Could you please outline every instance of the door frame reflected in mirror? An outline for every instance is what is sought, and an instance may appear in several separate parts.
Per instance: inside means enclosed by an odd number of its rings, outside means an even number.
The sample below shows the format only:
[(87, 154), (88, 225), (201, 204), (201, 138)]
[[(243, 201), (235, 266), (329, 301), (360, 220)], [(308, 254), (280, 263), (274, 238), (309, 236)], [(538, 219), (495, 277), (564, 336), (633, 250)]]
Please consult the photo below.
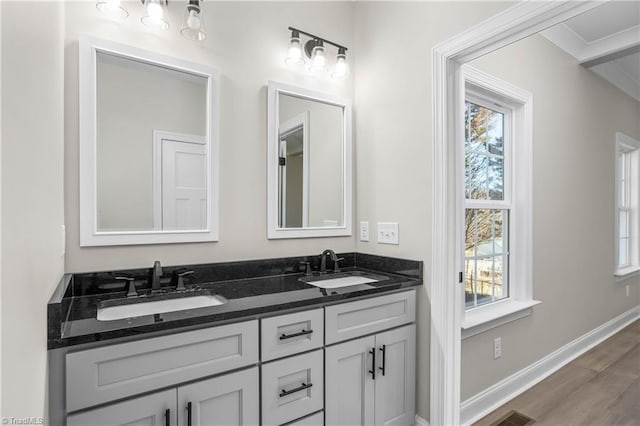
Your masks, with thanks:
[[(268, 133), (267, 142), (267, 227), (269, 239), (305, 238), (339, 236), (351, 236), (353, 219), (353, 182), (352, 113), (351, 100), (332, 95), (269, 80), (267, 90), (268, 107), (267, 122), (267, 129)], [(343, 137), (342, 152), (343, 163), (340, 171), (343, 175), (342, 202), (343, 225), (315, 227), (304, 226), (308, 221), (309, 210), (308, 201), (308, 190), (303, 192), (303, 227), (293, 228), (281, 227), (280, 211), (282, 199), (280, 195), (280, 173), (279, 166), (280, 148), (279, 115), (279, 98), (281, 94), (340, 107), (343, 111), (343, 124), (342, 133)], [(303, 160), (307, 172), (309, 168), (309, 155), (304, 155)], [(305, 173), (303, 171), (303, 188), (308, 186), (308, 178), (304, 178)], [(306, 144), (310, 144), (308, 135)], [(306, 222), (304, 219), (306, 211)]]
[[(80, 210), (80, 247), (101, 246), (155, 244), (218, 241), (219, 227), (219, 107), (220, 80), (218, 71), (211, 66), (190, 62), (123, 44), (82, 34), (79, 38), (79, 160)], [(97, 59), (99, 53), (113, 55), (123, 59), (160, 67), (193, 75), (206, 79), (206, 123), (205, 150), (207, 157), (206, 183), (207, 187), (206, 225), (203, 229), (167, 230), (157, 229), (157, 218), (154, 217), (154, 226), (147, 230), (129, 230), (101, 231), (98, 226), (97, 147)], [(154, 144), (153, 138), (149, 138), (149, 145)]]

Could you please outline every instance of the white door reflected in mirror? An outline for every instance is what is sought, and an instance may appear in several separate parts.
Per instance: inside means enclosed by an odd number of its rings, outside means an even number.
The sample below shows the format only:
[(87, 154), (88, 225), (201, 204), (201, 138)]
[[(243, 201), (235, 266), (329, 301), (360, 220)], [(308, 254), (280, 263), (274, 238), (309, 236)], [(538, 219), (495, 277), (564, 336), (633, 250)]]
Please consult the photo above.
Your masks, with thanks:
[(269, 88), (268, 186), (269, 238), (302, 238), (306, 237), (351, 235), (351, 172), (351, 110), (349, 101), (332, 96), (271, 82)]
[(166, 243), (200, 241), (216, 241), (218, 232), (218, 193), (217, 189), (218, 147), (218, 74), (214, 69), (105, 40), (84, 36), (80, 40), (80, 126), (81, 246)]

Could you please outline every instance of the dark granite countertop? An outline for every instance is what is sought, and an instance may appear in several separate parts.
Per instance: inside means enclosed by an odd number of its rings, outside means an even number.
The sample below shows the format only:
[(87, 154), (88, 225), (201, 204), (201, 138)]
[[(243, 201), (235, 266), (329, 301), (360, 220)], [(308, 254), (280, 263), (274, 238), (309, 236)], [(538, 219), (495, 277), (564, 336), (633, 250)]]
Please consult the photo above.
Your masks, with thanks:
[[(65, 274), (48, 305), (48, 349), (53, 349), (185, 327), (210, 326), (218, 322), (240, 321), (265, 316), (292, 309), (320, 307), (350, 299), (363, 298), (411, 288), (422, 284), (422, 262), (356, 253), (343, 253), (342, 272), (356, 272), (374, 274), (382, 277), (380, 281), (334, 289), (322, 289), (300, 281), (306, 275), (299, 271), (299, 262), (311, 262), (317, 271), (318, 256), (309, 256), (211, 264), (167, 267), (163, 268), (163, 295), (151, 295), (148, 287), (150, 268), (124, 271)], [(191, 296), (205, 293), (223, 296), (228, 302), (222, 305), (108, 321), (96, 320), (98, 306), (124, 304), (169, 298)], [(195, 271), (186, 281), (187, 291), (177, 292), (168, 284), (172, 271), (185, 268)], [(127, 274), (135, 278), (139, 296), (135, 298), (127, 298), (123, 283), (114, 279), (116, 275)], [(330, 270), (326, 277), (336, 277)]]

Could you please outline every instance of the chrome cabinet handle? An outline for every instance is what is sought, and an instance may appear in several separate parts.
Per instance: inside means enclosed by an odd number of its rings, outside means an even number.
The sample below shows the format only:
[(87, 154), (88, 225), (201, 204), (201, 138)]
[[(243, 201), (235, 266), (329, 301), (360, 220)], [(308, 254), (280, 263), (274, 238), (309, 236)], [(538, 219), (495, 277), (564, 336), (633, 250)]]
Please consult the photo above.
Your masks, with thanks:
[(283, 333), (279, 338), (280, 340), (284, 340), (300, 336), (312, 334), (313, 332), (313, 330), (307, 330), (303, 329), (302, 331), (297, 333), (291, 334), (288, 335)]
[(288, 391), (284, 389), (283, 388), (279, 396), (281, 398), (288, 395), (310, 388), (314, 385), (311, 383), (306, 384), (303, 382), (300, 386), (294, 389), (292, 389)]

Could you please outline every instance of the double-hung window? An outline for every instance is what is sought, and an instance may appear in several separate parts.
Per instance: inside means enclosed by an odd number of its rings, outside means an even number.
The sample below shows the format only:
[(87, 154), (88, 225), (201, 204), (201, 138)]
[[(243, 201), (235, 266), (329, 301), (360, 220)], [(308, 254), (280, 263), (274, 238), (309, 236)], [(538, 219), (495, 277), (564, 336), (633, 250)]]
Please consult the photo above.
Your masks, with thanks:
[(530, 93), (468, 66), (463, 66), (465, 82), (464, 123), (464, 140), (459, 164), (464, 178), (461, 255), (464, 296), (463, 338), (530, 314), (532, 306), (538, 302), (532, 300), (531, 275), (531, 217), (532, 97)]
[(511, 202), (509, 158), (511, 154), (512, 134), (510, 130), (512, 111), (496, 102), (475, 94), (467, 93), (465, 104), (465, 180), (464, 249), (465, 305), (467, 309), (474, 308), (509, 297), (509, 219), (512, 208)]
[(640, 235), (639, 231), (640, 223), (639, 199), (640, 195), (640, 142), (618, 132), (616, 138), (616, 262), (616, 276), (625, 277), (640, 270)]

